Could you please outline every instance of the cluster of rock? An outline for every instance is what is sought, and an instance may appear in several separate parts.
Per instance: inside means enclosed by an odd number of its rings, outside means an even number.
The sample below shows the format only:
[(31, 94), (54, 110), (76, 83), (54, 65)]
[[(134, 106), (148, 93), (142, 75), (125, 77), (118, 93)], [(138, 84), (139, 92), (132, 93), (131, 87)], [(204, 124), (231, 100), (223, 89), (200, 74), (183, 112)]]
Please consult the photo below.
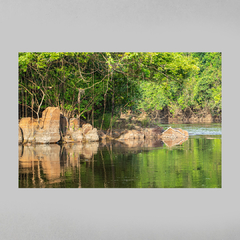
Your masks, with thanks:
[(136, 140), (150, 139), (154, 139), (156, 140), (160, 139), (163, 132), (164, 131), (162, 127), (158, 127), (154, 128), (144, 128), (136, 130), (114, 130), (112, 133), (112, 134), (108, 131), (106, 132), (102, 131), (98, 131), (98, 132), (100, 139), (105, 140), (103, 139), (110, 140), (114, 140), (123, 141), (135, 139)]
[(95, 142), (101, 140), (103, 141), (108, 140), (114, 140), (122, 142), (129, 140), (138, 140), (136, 141), (150, 140), (151, 139), (156, 141), (160, 139), (167, 142), (171, 141), (176, 142), (184, 140), (188, 137), (188, 132), (181, 129), (174, 129), (170, 127), (165, 132), (162, 127), (148, 128), (141, 128), (134, 130), (115, 130), (110, 133), (109, 131), (99, 131), (91, 125), (81, 121), (81, 125), (78, 118), (74, 118), (68, 119), (61, 114), (59, 108), (49, 107), (43, 111), (42, 118), (38, 120), (30, 118), (22, 118), (19, 123), (19, 143), (56, 143), (60, 141), (65, 143), (82, 142)]
[(42, 116), (39, 120), (28, 117), (29, 118), (22, 118), (19, 123), (19, 143), (56, 143), (60, 141), (67, 142), (71, 142), (98, 141), (99, 137), (96, 128), (94, 128), (89, 124), (84, 124), (80, 127), (79, 119), (74, 118), (68, 119), (61, 114), (59, 108), (52, 107), (48, 107), (43, 111)]
[(59, 129), (60, 125), (60, 110), (57, 108), (47, 108), (42, 114), (42, 118), (38, 120), (29, 117), (27, 118), (22, 118), (19, 123), (19, 142), (27, 142), (46, 143), (54, 143), (59, 141), (60, 139)]

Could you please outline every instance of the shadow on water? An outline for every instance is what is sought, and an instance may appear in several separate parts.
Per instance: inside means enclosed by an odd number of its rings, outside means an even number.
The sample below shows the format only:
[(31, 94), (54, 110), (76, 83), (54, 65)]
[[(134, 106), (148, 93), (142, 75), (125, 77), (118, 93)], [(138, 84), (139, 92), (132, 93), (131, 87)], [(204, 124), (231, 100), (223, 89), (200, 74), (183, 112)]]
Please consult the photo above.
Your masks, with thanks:
[(84, 144), (66, 144), (62, 145), (52, 144), (43, 144), (27, 146), (19, 146), (19, 188), (221, 188), (221, 135), (194, 135), (194, 134), (184, 141), (156, 141), (151, 139), (147, 141), (127, 140), (123, 142), (95, 142)]

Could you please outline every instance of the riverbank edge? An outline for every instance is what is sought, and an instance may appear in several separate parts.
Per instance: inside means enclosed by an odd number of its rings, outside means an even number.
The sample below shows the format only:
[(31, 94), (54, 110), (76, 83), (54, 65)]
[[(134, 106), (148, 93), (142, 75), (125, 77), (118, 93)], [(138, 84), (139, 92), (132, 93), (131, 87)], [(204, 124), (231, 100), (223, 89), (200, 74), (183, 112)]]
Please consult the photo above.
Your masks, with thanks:
[(22, 118), (19, 122), (19, 129), (18, 140), (19, 144), (52, 143), (60, 143), (91, 142), (105, 140), (109, 140), (122, 141), (132, 139), (137, 139), (141, 140), (146, 139), (154, 139), (158, 140), (165, 137), (165, 138), (175, 140), (173, 139), (179, 138), (179, 139), (188, 137), (188, 132), (181, 129), (172, 129), (171, 127), (164, 131), (163, 127), (155, 125), (151, 125), (151, 127), (142, 128), (136, 124), (134, 125), (133, 129), (109, 129), (106, 131), (102, 130), (98, 130), (90, 124), (76, 118), (67, 119), (66, 117), (61, 114), (59, 108), (49, 107), (44, 110), (44, 111), (41, 119), (26, 118)]

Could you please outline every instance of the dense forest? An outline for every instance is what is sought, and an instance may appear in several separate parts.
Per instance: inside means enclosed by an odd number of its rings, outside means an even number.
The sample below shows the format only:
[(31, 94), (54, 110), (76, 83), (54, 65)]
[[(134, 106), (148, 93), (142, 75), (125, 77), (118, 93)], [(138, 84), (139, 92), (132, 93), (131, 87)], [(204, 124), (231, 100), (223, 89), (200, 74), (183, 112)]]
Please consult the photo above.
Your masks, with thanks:
[(106, 121), (115, 117), (119, 117), (120, 113), (129, 110), (135, 114), (145, 112), (150, 118), (157, 118), (163, 113), (169, 117), (187, 114), (193, 114), (199, 118), (206, 114), (210, 114), (214, 117), (221, 118), (221, 83), (222, 79), (221, 62), (221, 52), (20, 52), (18, 58), (19, 75), (18, 84), (18, 95), (19, 117), (40, 117), (43, 110), (50, 106), (59, 107), (62, 113), (67, 117), (80, 117), (91, 123), (102, 127)]

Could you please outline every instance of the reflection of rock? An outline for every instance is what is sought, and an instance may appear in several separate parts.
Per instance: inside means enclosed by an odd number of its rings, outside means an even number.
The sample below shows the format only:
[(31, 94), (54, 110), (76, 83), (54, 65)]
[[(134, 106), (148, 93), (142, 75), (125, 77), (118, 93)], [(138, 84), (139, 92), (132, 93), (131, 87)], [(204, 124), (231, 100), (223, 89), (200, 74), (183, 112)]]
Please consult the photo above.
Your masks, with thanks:
[(23, 145), (19, 145), (18, 148), (18, 156), (19, 158), (22, 157), (23, 153)]
[(140, 141), (142, 140), (139, 141), (138, 139), (126, 139), (126, 141), (125, 139), (123, 143), (125, 143), (123, 144), (130, 148), (143, 147), (144, 143), (144, 140)]
[(34, 161), (38, 161), (38, 160), (35, 153), (34, 148), (33, 146), (24, 146), (23, 150), (21, 154), (19, 152), (19, 164), (21, 168), (26, 170), (27, 169), (32, 169), (32, 164), (34, 164)]
[(169, 139), (166, 138), (162, 141), (167, 145), (165, 146), (172, 147), (176, 145), (180, 145), (184, 142), (188, 140), (188, 137), (186, 137), (182, 139), (177, 138), (172, 140), (172, 139), (169, 138)]
[(72, 162), (76, 161), (80, 158), (89, 159), (91, 159), (93, 155), (97, 154), (98, 150), (99, 144), (98, 142), (88, 142), (86, 143), (81, 143), (65, 144), (64, 146), (66, 153), (70, 158), (70, 162)]
[(60, 177), (60, 146), (55, 144), (51, 145), (37, 145), (36, 148), (37, 157), (40, 159), (41, 159), (41, 164), (46, 177), (48, 180), (52, 180), (59, 179)]
[(60, 177), (60, 146), (55, 144), (50, 144), (52, 145), (46, 144), (40, 144), (42, 145), (28, 146), (24, 146), (22, 157), (20, 154), (19, 157), (19, 164), (21, 169), (26, 169), (30, 170), (34, 169), (34, 165), (37, 165), (39, 161), (41, 165), (46, 178), (49, 180), (53, 180), (61, 178)]
[[(162, 143), (161, 139), (127, 139), (125, 140), (114, 142), (114, 146), (117, 147), (127, 147), (131, 149), (132, 148), (138, 148), (140, 149), (144, 148), (161, 147), (163, 146), (163, 141)], [(108, 143), (104, 144), (107, 145), (107, 144)]]
[(144, 147), (149, 147), (147, 148), (156, 147), (162, 147), (163, 145), (163, 143), (161, 139), (156, 139), (158, 140), (152, 139), (146, 139), (144, 142)]

